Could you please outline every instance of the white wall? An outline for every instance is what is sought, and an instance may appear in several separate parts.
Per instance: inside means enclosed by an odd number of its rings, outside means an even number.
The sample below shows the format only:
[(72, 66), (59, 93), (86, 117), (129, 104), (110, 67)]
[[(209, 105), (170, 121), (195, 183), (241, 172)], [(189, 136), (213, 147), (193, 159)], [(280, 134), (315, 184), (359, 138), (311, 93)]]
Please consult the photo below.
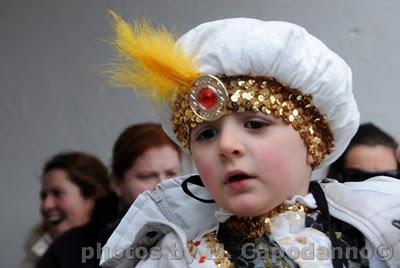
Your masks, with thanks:
[(0, 168), (1, 172), (0, 189), (1, 228), (0, 233), (0, 267), (15, 267), (23, 254), (23, 244), (30, 227), (41, 219), (38, 210), (39, 200), (38, 196), (40, 170), (47, 157), (61, 150), (74, 149), (86, 150), (98, 155), (109, 164), (111, 146), (117, 135), (127, 125), (137, 122), (158, 119), (148, 104), (128, 90), (109, 88), (97, 70), (112, 57), (112, 51), (103, 40), (110, 36), (111, 30), (107, 21), (106, 10), (111, 7), (127, 19), (147, 17), (181, 33), (202, 22), (219, 18), (243, 16), (271, 20), (286, 20), (302, 25), (345, 59), (353, 69), (355, 94), (358, 101), (363, 121), (374, 121), (398, 138), (400, 134), (397, 116), (400, 112), (399, 104), (400, 60), (399, 16), (400, 2), (396, 0), (379, 1), (365, 0), (338, 0), (334, 1), (312, 0), (260, 0), (256, 1), (230, 0), (132, 0), (118, 1), (96, 0), (44, 1), (0, 0)]

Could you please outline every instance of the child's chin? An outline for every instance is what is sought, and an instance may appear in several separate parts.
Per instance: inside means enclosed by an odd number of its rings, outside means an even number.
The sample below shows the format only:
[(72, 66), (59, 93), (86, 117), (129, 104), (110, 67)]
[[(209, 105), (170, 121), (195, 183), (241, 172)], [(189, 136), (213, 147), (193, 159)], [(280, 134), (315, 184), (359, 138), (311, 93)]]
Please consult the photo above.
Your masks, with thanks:
[(258, 208), (257, 207), (253, 205), (249, 205), (241, 204), (242, 205), (234, 206), (230, 209), (231, 212), (237, 216), (242, 217), (247, 217), (258, 216), (263, 214), (267, 212), (263, 210), (262, 207)]
[(239, 202), (233, 202), (229, 203), (229, 208), (225, 209), (229, 211), (235, 215), (241, 217), (250, 217), (263, 215), (273, 209), (274, 209), (274, 207), (266, 206), (264, 202), (260, 202), (260, 200), (234, 200)]

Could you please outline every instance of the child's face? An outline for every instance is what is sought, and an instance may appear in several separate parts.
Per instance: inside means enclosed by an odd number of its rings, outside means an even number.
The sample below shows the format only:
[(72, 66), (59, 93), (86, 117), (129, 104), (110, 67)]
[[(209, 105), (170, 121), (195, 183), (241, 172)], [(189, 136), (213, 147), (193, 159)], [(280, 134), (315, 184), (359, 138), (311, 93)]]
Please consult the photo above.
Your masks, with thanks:
[(312, 157), (308, 155), (306, 147), (300, 136), (291, 126), (272, 116), (261, 113), (245, 112), (227, 115), (216, 121), (202, 123), (191, 131), (191, 152), (197, 168), (204, 184), (218, 204), (227, 210), (239, 216), (256, 216), (267, 212), (280, 204), (284, 201), (298, 194), (305, 195), (308, 191), (308, 186), (311, 173), (311, 167)]

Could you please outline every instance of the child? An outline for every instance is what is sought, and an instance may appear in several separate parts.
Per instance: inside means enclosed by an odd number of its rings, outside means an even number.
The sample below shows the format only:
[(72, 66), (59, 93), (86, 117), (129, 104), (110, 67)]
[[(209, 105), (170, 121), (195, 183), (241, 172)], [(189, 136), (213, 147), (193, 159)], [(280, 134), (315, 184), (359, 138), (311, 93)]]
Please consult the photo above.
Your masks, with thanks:
[(103, 249), (101, 265), (105, 267), (371, 267), (397, 267), (400, 262), (400, 185), (397, 180), (380, 176), (362, 183), (339, 184), (331, 179), (310, 183), (311, 171), (328, 166), (342, 153), (358, 126), (359, 114), (352, 94), (351, 71), (347, 64), (320, 41), (295, 24), (281, 22), (268, 22), (247, 18), (227, 19), (205, 23), (189, 31), (176, 42), (165, 29), (154, 30), (145, 23), (129, 25), (112, 12), (115, 23), (116, 37), (114, 44), (121, 56), (122, 63), (115, 65), (110, 73), (112, 81), (118, 85), (144, 89), (142, 93), (154, 99), (162, 117), (164, 131), (192, 155), (199, 174), (167, 181), (160, 184), (154, 192), (146, 192), (137, 199)]

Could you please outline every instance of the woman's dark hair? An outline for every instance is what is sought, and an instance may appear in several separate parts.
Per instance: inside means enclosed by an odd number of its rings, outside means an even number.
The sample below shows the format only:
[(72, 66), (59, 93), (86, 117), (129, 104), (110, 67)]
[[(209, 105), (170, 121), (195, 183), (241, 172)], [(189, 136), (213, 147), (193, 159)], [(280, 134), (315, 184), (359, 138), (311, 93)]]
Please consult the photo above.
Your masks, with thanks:
[(178, 154), (180, 157), (180, 149), (165, 133), (162, 129), (161, 125), (156, 123), (140, 123), (128, 127), (121, 133), (114, 144), (112, 158), (112, 172), (116, 180), (121, 180), (123, 177), (125, 172), (134, 164), (135, 160), (143, 154), (147, 149), (161, 147), (165, 145), (171, 146)]
[(347, 154), (353, 147), (357, 145), (378, 146), (378, 145), (387, 147), (392, 149), (395, 156), (396, 147), (398, 147), (398, 143), (388, 134), (378, 127), (371, 123), (365, 123), (360, 125), (355, 135), (350, 142), (348, 146), (342, 155), (333, 163), (331, 165), (328, 171), (327, 177), (336, 179), (341, 180)]
[(82, 152), (73, 151), (71, 152), (66, 152), (60, 153), (54, 156), (48, 161), (45, 164), (43, 170), (43, 174), (56, 169), (64, 170), (67, 174), (71, 182), (78, 186), (83, 197), (98, 199), (107, 195), (111, 190), (110, 181), (107, 169), (99, 159), (92, 155)]

